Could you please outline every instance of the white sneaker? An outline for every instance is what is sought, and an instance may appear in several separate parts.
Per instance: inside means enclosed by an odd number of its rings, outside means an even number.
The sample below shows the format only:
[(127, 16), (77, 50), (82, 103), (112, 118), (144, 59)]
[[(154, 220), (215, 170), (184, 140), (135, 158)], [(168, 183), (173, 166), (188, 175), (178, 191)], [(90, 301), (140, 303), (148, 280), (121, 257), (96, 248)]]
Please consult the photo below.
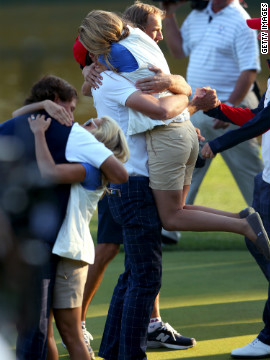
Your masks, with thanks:
[(257, 338), (252, 341), (252, 342), (245, 346), (241, 348), (234, 349), (231, 353), (231, 356), (234, 358), (256, 359), (258, 359), (266, 358), (270, 357), (270, 346), (262, 342)]
[(89, 352), (91, 356), (91, 359), (95, 359), (95, 355), (93, 350), (91, 346), (90, 345), (90, 341), (94, 340), (93, 339), (93, 337), (90, 332), (86, 329), (85, 325), (82, 325), (82, 329), (84, 340), (88, 349)]
[[(93, 340), (93, 337), (90, 332), (89, 333), (84, 325), (82, 325), (82, 331), (84, 339), (85, 342), (88, 350), (91, 356), (91, 359), (95, 359), (95, 354), (91, 346), (90, 345), (90, 340)], [(66, 348), (66, 346), (61, 338), (61, 342), (64, 348)]]

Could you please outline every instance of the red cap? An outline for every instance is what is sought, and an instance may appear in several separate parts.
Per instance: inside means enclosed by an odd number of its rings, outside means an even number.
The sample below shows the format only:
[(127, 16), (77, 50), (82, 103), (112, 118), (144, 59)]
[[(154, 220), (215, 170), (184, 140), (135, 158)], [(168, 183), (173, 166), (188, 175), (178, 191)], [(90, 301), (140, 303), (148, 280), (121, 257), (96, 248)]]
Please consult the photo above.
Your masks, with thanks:
[(73, 46), (73, 52), (75, 60), (83, 67), (85, 67), (86, 63), (87, 48), (86, 50), (85, 48), (79, 40), (79, 36), (78, 36)]
[[(251, 19), (248, 19), (246, 20), (247, 24), (251, 29), (260, 30), (261, 30), (261, 18), (255, 18)], [(269, 27), (270, 11), (270, 9), (268, 9), (268, 27)]]

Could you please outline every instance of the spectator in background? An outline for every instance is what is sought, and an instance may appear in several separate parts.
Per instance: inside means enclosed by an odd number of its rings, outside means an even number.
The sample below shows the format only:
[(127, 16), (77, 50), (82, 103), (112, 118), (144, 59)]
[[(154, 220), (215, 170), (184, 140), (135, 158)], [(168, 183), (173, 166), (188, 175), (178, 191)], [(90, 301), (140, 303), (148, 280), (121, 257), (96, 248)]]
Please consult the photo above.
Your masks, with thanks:
[[(189, 60), (187, 72), (187, 80), (194, 94), (196, 88), (208, 85), (216, 90), (219, 99), (229, 105), (255, 108), (258, 104), (257, 98), (252, 90), (256, 75), (260, 68), (258, 47), (255, 33), (246, 26), (245, 20), (249, 17), (247, 13), (241, 6), (237, 0), (210, 0), (209, 3), (203, 1), (207, 6), (203, 9), (191, 11), (183, 23), (179, 31), (174, 12), (178, 8), (182, 6), (184, 2), (163, 2), (162, 6), (166, 11), (166, 16), (163, 22), (166, 42), (173, 56), (180, 59), (189, 56)], [(222, 156), (233, 175), (248, 205), (252, 204), (252, 185), (254, 176), (261, 171), (263, 166), (259, 156), (259, 148), (257, 139), (251, 139), (223, 153)], [(200, 111), (193, 115), (191, 119), (195, 127), (199, 128), (204, 137), (209, 140), (221, 135), (227, 130), (234, 129), (234, 125), (229, 125), (215, 118), (211, 119)], [(204, 167), (195, 169), (193, 175), (191, 186), (186, 201), (188, 205), (193, 203), (202, 181), (211, 163), (211, 159), (207, 159)]]
[[(203, 156), (213, 158), (216, 154), (234, 146), (241, 142), (262, 134), (262, 139), (261, 152), (264, 165), (263, 172), (258, 173), (255, 178), (254, 183), (253, 208), (260, 213), (266, 232), (270, 235), (270, 129), (270, 79), (268, 79), (267, 90), (262, 98), (258, 107), (253, 110), (238, 108), (232, 108), (223, 104), (219, 107), (208, 112), (207, 114), (227, 122), (228, 121), (242, 126), (236, 130), (227, 133), (215, 139), (204, 145), (202, 152)], [(233, 350), (231, 356), (235, 358), (242, 358), (257, 359), (270, 357), (270, 262), (263, 257), (246, 237), (246, 244), (248, 249), (254, 258), (268, 281), (268, 297), (264, 308), (263, 315), (264, 327), (253, 341), (247, 345)], [(247, 23), (250, 28), (260, 30), (261, 26), (260, 18), (256, 19), (248, 19)], [(270, 20), (270, 11), (268, 11), (268, 30), (263, 31), (268, 34), (268, 53), (270, 48), (270, 32), (269, 28)], [(270, 60), (267, 60), (269, 68), (270, 70)], [(260, 33), (258, 39), (262, 38)]]

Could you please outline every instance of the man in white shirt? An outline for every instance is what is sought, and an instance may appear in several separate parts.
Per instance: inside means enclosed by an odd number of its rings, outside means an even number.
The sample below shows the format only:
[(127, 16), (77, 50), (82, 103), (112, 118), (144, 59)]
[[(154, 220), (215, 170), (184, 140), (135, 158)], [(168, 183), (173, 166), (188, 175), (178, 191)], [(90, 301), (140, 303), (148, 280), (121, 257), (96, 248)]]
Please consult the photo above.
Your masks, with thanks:
[[(196, 88), (208, 85), (217, 90), (217, 95), (221, 101), (231, 105), (253, 108), (257, 107), (258, 101), (252, 89), (257, 73), (260, 69), (258, 46), (255, 33), (246, 26), (246, 20), (249, 16), (237, 0), (210, 0), (206, 8), (202, 10), (193, 10), (186, 18), (179, 31), (174, 12), (184, 2), (171, 3), (163, 2), (163, 6), (167, 13), (164, 22), (165, 39), (172, 54), (179, 59), (189, 56), (189, 62), (187, 72), (187, 81), (191, 85), (193, 94)], [(253, 185), (253, 178), (264, 167), (259, 157), (259, 147), (256, 139), (252, 139), (222, 153), (223, 157), (234, 177), (246, 201), (250, 205), (252, 201)], [(201, 112), (197, 112), (191, 119), (195, 127), (199, 128), (204, 137), (209, 140), (221, 135), (228, 129), (233, 129), (235, 125), (231, 125), (227, 128), (228, 124), (216, 119), (211, 119)], [(207, 159), (204, 167), (195, 169), (193, 175), (191, 186), (186, 201), (189, 205), (193, 203), (202, 181), (212, 161)]]

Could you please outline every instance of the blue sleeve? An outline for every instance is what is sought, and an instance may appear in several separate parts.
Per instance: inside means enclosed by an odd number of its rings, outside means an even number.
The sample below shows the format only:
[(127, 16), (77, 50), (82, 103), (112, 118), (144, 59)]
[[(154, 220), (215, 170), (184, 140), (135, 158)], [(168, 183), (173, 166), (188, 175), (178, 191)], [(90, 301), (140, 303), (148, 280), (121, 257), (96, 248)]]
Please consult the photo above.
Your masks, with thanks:
[(258, 112), (252, 110), (256, 115), (250, 120), (236, 130), (229, 131), (223, 135), (211, 141), (209, 141), (209, 145), (214, 154), (221, 152), (230, 148), (240, 143), (260, 135), (270, 129), (270, 103), (267, 104), (269, 105)]
[[(125, 47), (122, 45), (118, 43), (112, 43), (111, 46), (111, 50), (109, 58), (109, 61), (112, 66), (117, 69), (118, 72), (131, 72), (137, 69), (138, 69), (138, 64), (135, 58), (131, 52)], [(107, 63), (106, 63), (103, 55), (99, 55), (99, 61), (109, 69)]]
[(102, 185), (101, 176), (101, 171), (97, 168), (87, 163), (81, 163), (84, 167), (86, 171), (86, 174), (85, 178), (83, 182), (81, 182), (81, 185), (88, 190), (95, 190), (101, 186)]

